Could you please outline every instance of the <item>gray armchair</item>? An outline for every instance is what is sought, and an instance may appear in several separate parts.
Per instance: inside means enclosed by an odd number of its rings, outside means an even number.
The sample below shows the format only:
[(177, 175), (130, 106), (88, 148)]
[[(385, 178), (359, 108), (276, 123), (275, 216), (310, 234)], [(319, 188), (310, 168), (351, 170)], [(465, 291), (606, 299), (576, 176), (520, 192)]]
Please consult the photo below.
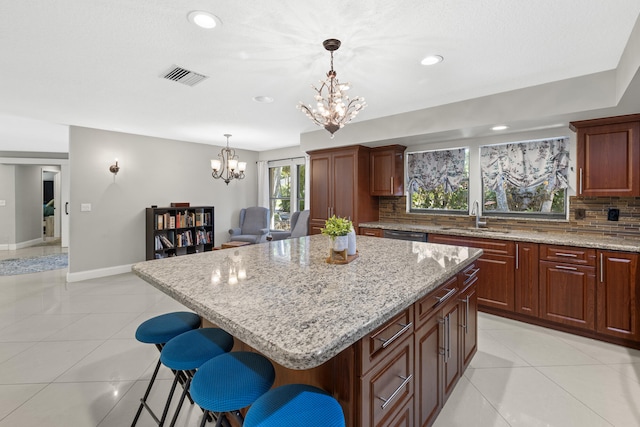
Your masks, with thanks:
[(262, 207), (250, 207), (241, 209), (239, 219), (239, 227), (230, 229), (229, 231), (230, 237), (230, 241), (239, 241), (253, 243), (266, 242), (266, 237), (269, 231), (269, 209)]
[(291, 230), (289, 231), (272, 231), (273, 240), (281, 240), (289, 238), (295, 238), (309, 235), (309, 210), (295, 211), (291, 216), (290, 222)]

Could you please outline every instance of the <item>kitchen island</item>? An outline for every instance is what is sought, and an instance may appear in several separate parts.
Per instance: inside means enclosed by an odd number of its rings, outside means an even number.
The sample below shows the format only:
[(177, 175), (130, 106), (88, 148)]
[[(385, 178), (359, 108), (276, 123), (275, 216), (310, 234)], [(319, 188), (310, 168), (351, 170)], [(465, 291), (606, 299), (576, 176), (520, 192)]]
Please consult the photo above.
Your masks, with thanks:
[[(344, 407), (348, 426), (383, 425), (373, 419), (389, 421), (387, 415), (394, 411), (395, 405), (386, 405), (382, 414), (375, 414), (362, 401), (369, 400), (361, 383), (374, 364), (374, 354), (383, 349), (398, 353), (404, 342), (413, 350), (414, 307), (434, 309), (446, 300), (457, 295), (459, 275), (481, 255), (482, 250), (463, 247), (373, 238), (362, 236), (357, 237), (358, 257), (348, 265), (327, 264), (329, 241), (326, 236), (316, 235), (200, 254), (143, 262), (133, 266), (134, 273), (194, 311), (211, 323), (223, 328), (246, 346), (265, 355), (277, 364), (277, 382), (302, 381), (321, 386), (335, 395)], [(388, 397), (398, 388), (398, 384), (377, 387)], [(383, 331), (392, 335), (371, 339), (371, 348), (365, 349), (367, 337)], [(412, 397), (413, 385), (403, 381), (406, 399)], [(405, 365), (413, 372), (413, 352), (406, 357)], [(447, 346), (442, 339), (437, 339), (438, 347)], [(364, 355), (367, 351), (373, 357), (367, 362)]]

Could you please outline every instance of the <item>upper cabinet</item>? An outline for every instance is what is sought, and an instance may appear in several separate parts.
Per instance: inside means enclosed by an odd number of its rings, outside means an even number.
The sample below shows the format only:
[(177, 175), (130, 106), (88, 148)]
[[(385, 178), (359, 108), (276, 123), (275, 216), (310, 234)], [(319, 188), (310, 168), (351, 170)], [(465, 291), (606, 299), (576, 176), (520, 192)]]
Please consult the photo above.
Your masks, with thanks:
[(622, 116), (574, 122), (570, 123), (570, 128), (577, 133), (577, 196), (611, 196), (634, 197), (640, 196), (640, 114)]
[(370, 195), (369, 186), (370, 152), (369, 148), (362, 146), (349, 146), (340, 148), (312, 151), (310, 153), (310, 234), (318, 234), (328, 218), (334, 215), (351, 219), (357, 233), (359, 222), (378, 221), (378, 199)]
[(397, 145), (391, 145), (371, 149), (370, 156), (371, 169), (370, 174), (370, 194), (374, 196), (402, 196), (404, 193), (404, 156), (405, 146)]

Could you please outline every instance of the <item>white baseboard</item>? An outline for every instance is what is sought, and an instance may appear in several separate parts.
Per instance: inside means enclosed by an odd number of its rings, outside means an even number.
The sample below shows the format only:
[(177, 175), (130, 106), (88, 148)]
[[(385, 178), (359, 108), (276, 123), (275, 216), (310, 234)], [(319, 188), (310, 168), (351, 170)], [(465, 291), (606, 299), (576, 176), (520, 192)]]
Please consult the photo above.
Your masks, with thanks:
[(15, 244), (4, 244), (0, 245), (0, 250), (14, 250), (21, 249), (33, 246), (40, 244), (44, 242), (44, 238), (37, 238), (39, 239), (35, 239), (28, 241), (22, 242)]
[(74, 273), (69, 273), (68, 271), (66, 278), (67, 282), (75, 282), (92, 279), (111, 276), (126, 273), (131, 272), (131, 267), (135, 264), (126, 264), (128, 265), (123, 265), (99, 269), (83, 271)]

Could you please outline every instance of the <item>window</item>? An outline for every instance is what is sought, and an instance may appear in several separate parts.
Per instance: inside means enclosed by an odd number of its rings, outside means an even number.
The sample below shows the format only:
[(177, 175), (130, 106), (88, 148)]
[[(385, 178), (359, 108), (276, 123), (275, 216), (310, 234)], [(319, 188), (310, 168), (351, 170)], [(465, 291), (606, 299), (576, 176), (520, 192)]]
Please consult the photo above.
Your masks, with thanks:
[(305, 168), (304, 159), (292, 161), (287, 161), (269, 162), (277, 165), (269, 167), (269, 188), (270, 228), (274, 230), (290, 230), (290, 217), (293, 212), (304, 210), (305, 206)]
[(410, 212), (456, 211), (468, 212), (469, 166), (469, 153), (467, 148), (455, 149), (419, 152), (407, 154), (408, 187), (410, 200)]
[(506, 144), (480, 147), (480, 162), (482, 178), (483, 206), (483, 213), (487, 215), (509, 213), (532, 216), (553, 217), (564, 217), (566, 213), (568, 180), (569, 155), (567, 138), (555, 138), (556, 139), (519, 142)]

